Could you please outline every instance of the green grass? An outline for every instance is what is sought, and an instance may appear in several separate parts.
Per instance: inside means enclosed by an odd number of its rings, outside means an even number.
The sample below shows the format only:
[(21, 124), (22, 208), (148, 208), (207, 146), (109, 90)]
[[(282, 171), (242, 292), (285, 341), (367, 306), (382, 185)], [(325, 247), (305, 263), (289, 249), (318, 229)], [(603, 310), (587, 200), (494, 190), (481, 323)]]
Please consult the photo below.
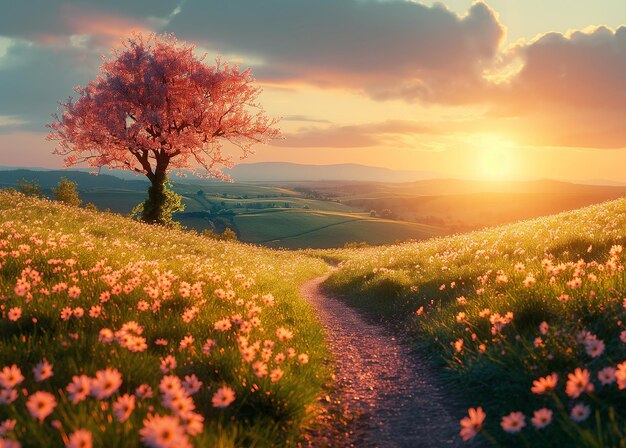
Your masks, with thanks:
[[(432, 351), (448, 377), (455, 381), (468, 405), (483, 407), (487, 414), (484, 432), (504, 446), (626, 446), (626, 391), (619, 390), (616, 384), (602, 385), (596, 376), (600, 370), (626, 361), (626, 345), (619, 337), (626, 328), (624, 256), (610, 247), (623, 244), (626, 233), (626, 200), (622, 199), (557, 215), (477, 232), (415, 243), (355, 250), (351, 249), (311, 252), (341, 263), (338, 271), (329, 278), (328, 285), (342, 295), (354, 306), (404, 325), (411, 336)], [(575, 368), (588, 369), (596, 391), (574, 398), (564, 393), (568, 376)], [(507, 434), (500, 426), (501, 417), (514, 411), (523, 411), (526, 417), (526, 426), (519, 435)], [(530, 391), (533, 381), (554, 372), (558, 374), (559, 382), (555, 393), (541, 396)], [(593, 357), (586, 352), (587, 344), (576, 339), (582, 330), (590, 332), (607, 347), (599, 356)], [(530, 421), (534, 411), (544, 406), (554, 411), (554, 422), (545, 429), (535, 429)], [(590, 406), (591, 416), (578, 425), (567, 414), (577, 402)], [(513, 319), (499, 330), (491, 320), (497, 313), (502, 316), (512, 312)], [(548, 331), (543, 335), (538, 328), (543, 321), (548, 324)], [(570, 282), (580, 278), (581, 286)]]
[[(65, 436), (82, 427), (93, 432), (94, 446), (139, 446), (139, 430), (148, 414), (170, 415), (174, 412), (165, 405), (158, 387), (163, 374), (160, 369), (161, 358), (172, 354), (178, 365), (171, 373), (180, 377), (195, 374), (204, 385), (193, 397), (196, 412), (204, 417), (204, 432), (191, 437), (195, 446), (293, 446), (300, 438), (302, 427), (310, 423), (321, 387), (328, 379), (327, 356), (321, 328), (310, 307), (298, 296), (298, 284), (327, 270), (320, 260), (291, 252), (275, 251), (244, 244), (211, 240), (191, 233), (148, 226), (115, 215), (92, 212), (0, 191), (0, 295), (3, 299), (0, 323), (0, 367), (17, 364), (26, 380), (16, 389), (19, 396), (12, 404), (0, 405), (0, 419), (16, 419), (16, 428), (7, 437), (19, 439), (24, 447), (63, 446)], [(75, 405), (70, 402), (65, 388), (75, 375), (84, 374), (91, 377), (108, 366), (122, 373), (122, 387), (108, 399), (98, 400), (92, 397)], [(131, 320), (142, 326), (147, 349), (134, 353), (117, 342), (106, 344), (97, 338), (103, 327), (116, 331)], [(140, 399), (128, 422), (119, 423), (110, 408), (120, 394), (132, 394), (141, 383), (151, 386), (155, 397)], [(274, 344), (265, 358), (257, 349), (253, 361), (264, 360), (270, 371), (280, 367), (285, 375), (273, 383), (266, 375), (258, 378), (239, 352), (246, 340), (249, 346)], [(28, 414), (25, 404), (34, 391), (52, 392), (59, 405), (41, 424)], [(223, 410), (210, 405), (214, 392), (223, 385), (235, 390), (236, 400)], [(40, 383), (34, 381), (32, 369), (45, 358), (53, 365), (54, 376)], [(84, 309), (84, 316), (61, 320), (61, 311), (65, 307)], [(275, 331), (281, 326), (293, 331), (293, 340), (280, 341)], [(217, 331), (214, 323), (225, 318), (232, 322), (230, 331)], [(20, 306), (23, 315), (15, 321), (8, 319), (8, 310)], [(178, 345), (187, 334), (196, 338), (190, 348), (182, 349)], [(197, 315), (188, 323), (183, 319), (184, 311), (197, 306)], [(201, 349), (208, 338), (218, 342), (209, 355)], [(106, 301), (100, 300), (102, 292), (115, 291), (118, 284), (123, 290)], [(214, 290), (232, 291), (234, 297), (220, 300)], [(198, 295), (185, 293), (185, 283), (198, 285)], [(79, 286), (80, 296), (72, 298), (65, 286)], [(14, 290), (21, 277), (28, 285), (27, 290)], [(265, 304), (263, 295), (273, 294), (275, 305)], [(100, 305), (100, 315), (92, 317), (88, 313)], [(274, 358), (280, 353), (288, 354), (284, 363)], [(305, 364), (298, 355), (308, 354), (310, 361)], [(167, 340), (167, 346), (154, 344), (160, 338)], [(158, 297), (150, 296), (152, 287), (158, 289)], [(142, 300), (151, 308), (141, 312)]]

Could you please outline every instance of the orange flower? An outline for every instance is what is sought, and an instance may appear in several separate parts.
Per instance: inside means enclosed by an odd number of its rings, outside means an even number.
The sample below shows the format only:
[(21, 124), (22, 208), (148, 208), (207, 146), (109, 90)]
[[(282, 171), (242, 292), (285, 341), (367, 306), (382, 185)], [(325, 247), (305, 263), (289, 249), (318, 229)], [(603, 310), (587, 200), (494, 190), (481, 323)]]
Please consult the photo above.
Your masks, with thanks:
[(464, 417), (460, 422), (461, 426), (460, 436), (464, 441), (468, 441), (472, 439), (481, 431), (483, 423), (486, 417), (486, 415), (483, 410), (481, 406), (477, 408), (469, 408), (468, 412), (468, 416)]
[(538, 394), (543, 394), (548, 393), (555, 389), (558, 379), (557, 373), (553, 373), (545, 377), (540, 378), (537, 380), (533, 381), (533, 385), (531, 388), (531, 392)]
[(42, 391), (38, 391), (29, 396), (26, 405), (32, 417), (42, 421), (49, 415), (52, 413), (57, 404), (55, 397), (50, 393)]
[(594, 387), (590, 380), (590, 375), (588, 370), (584, 369), (576, 368), (574, 372), (568, 375), (568, 380), (566, 386), (566, 392), (568, 396), (575, 399), (579, 397), (583, 392), (589, 392), (593, 391)]
[(219, 388), (212, 398), (212, 403), (213, 407), (221, 408), (225, 408), (229, 406), (235, 399), (235, 393), (233, 389), (227, 386)]

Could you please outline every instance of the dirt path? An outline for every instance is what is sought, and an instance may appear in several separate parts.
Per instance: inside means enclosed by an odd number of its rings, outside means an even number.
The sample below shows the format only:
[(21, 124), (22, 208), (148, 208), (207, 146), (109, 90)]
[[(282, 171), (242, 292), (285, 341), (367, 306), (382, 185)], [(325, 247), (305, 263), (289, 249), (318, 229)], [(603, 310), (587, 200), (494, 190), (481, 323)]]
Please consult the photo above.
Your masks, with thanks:
[(458, 423), (447, 411), (444, 393), (434, 380), (426, 360), (421, 360), (410, 346), (397, 340), (387, 328), (366, 321), (357, 311), (326, 293), (321, 286), (326, 277), (320, 277), (306, 283), (301, 287), (302, 294), (316, 309), (326, 331), (329, 347), (336, 361), (336, 372), (335, 391), (332, 395), (332, 401), (342, 407), (344, 412), (355, 418), (347, 427), (340, 430), (341, 437), (330, 435), (330, 446), (386, 447), (447, 447), (460, 446), (461, 442), (457, 437)]

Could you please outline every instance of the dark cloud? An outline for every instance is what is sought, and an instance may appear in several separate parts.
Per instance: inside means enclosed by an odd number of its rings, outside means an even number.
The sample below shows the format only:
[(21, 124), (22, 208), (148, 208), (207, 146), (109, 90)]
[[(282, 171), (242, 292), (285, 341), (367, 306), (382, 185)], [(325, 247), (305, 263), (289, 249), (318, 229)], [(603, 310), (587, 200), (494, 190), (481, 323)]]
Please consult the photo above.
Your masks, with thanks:
[(254, 69), (260, 79), (280, 82), (297, 81), (327, 87), (339, 87), (363, 91), (378, 99), (396, 98), (451, 102), (467, 101), (470, 95), (467, 91), (482, 88), (482, 70), (492, 63), (505, 33), (494, 12), (483, 3), (475, 3), (464, 17), (460, 17), (439, 4), (429, 7), (415, 2), (399, 1), (384, 2), (351, 0), (228, 0), (190, 0), (185, 3), (180, 13), (174, 17), (168, 27), (181, 37), (198, 42), (224, 53), (241, 53), (262, 59), (264, 64)]
[[(0, 35), (19, 38), (41, 43), (51, 43), (58, 42), (73, 34), (85, 33), (90, 24), (96, 21), (101, 23), (106, 21), (113, 22), (120, 20), (128, 24), (134, 23), (136, 25), (152, 23), (150, 18), (167, 18), (178, 5), (179, 1), (125, 0), (109, 0), (105, 1), (87, 0), (60, 1), (56, 0), (30, 0), (28, 1), (10, 1), (3, 4), (0, 16)], [(96, 29), (87, 34), (98, 34)]]
[[(0, 61), (0, 115), (14, 117), (27, 123), (23, 125), (10, 127), (46, 132), (45, 123), (51, 121), (51, 114), (56, 112), (58, 102), (71, 95), (75, 86), (86, 83), (95, 74), (100, 62), (99, 54), (76, 48), (61, 46), (49, 46), (43, 47), (23, 41), (16, 41), (8, 49), (7, 53)], [(4, 131), (10, 131), (8, 125)]]
[[(133, 30), (173, 31), (180, 37), (225, 54), (236, 54), (263, 62), (253, 67), (258, 80), (280, 86), (307, 84), (360, 91), (377, 100), (399, 99), (452, 104), (486, 104), (492, 107), (487, 117), (477, 117), (476, 130), (487, 132), (503, 130), (525, 144), (617, 148), (626, 147), (626, 28), (612, 30), (605, 28), (569, 34), (549, 33), (530, 43), (522, 43), (506, 53), (500, 48), (504, 31), (494, 11), (478, 1), (461, 17), (439, 4), (431, 7), (408, 1), (320, 0), (220, 0), (154, 1), (150, 0), (70, 1), (36, 0), (6, 2), (0, 15), (0, 35), (13, 39), (6, 55), (0, 58), (0, 116), (29, 123), (0, 126), (0, 132), (22, 129), (43, 131), (58, 101), (70, 95), (73, 87), (95, 77), (102, 53)], [(338, 127), (317, 117), (290, 115), (284, 120), (332, 125), (324, 128), (304, 128), (279, 144), (287, 147), (342, 147), (402, 145), (406, 134), (434, 132), (406, 121)], [(483, 78), (484, 70), (495, 68), (502, 61), (518, 59), (523, 68), (505, 84), (494, 85)]]

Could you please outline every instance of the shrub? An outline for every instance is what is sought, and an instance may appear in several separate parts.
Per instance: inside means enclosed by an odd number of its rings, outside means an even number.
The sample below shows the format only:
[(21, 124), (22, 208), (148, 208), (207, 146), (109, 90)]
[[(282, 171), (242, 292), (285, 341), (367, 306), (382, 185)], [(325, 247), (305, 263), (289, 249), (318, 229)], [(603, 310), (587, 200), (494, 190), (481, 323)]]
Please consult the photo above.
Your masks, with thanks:
[(62, 177), (58, 183), (57, 186), (52, 189), (54, 197), (57, 201), (73, 206), (80, 206), (82, 202), (79, 198), (77, 187), (77, 183), (71, 181), (63, 177)]

